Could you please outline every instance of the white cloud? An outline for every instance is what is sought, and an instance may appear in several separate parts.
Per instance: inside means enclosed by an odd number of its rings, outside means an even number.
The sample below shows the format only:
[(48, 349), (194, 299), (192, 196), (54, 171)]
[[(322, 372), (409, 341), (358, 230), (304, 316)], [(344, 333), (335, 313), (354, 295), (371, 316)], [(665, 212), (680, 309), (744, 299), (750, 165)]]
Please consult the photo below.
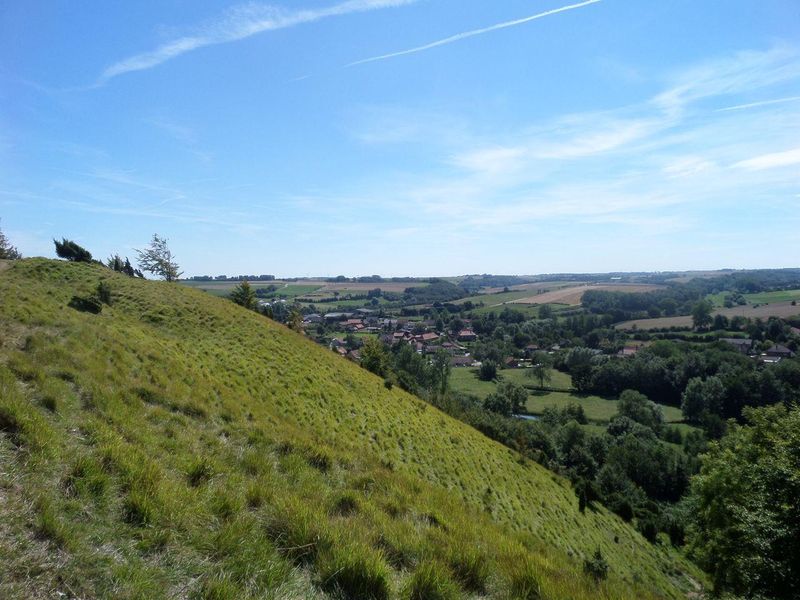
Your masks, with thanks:
[(459, 167), (470, 171), (491, 174), (516, 171), (524, 164), (523, 159), (526, 153), (526, 149), (518, 147), (507, 147), (497, 146), (484, 148), (453, 156), (451, 163)]
[(686, 156), (680, 157), (667, 163), (663, 168), (663, 173), (670, 177), (686, 177), (701, 174), (717, 167), (714, 162), (698, 156)]
[(744, 51), (727, 58), (707, 62), (683, 71), (672, 78), (671, 87), (654, 98), (653, 102), (668, 114), (674, 115), (690, 103), (713, 97), (724, 97), (752, 91), (797, 79), (800, 75), (800, 64), (797, 48), (782, 46), (766, 51)]
[(120, 75), (152, 68), (183, 54), (203, 47), (237, 41), (265, 32), (287, 28), (331, 17), (411, 4), (419, 0), (348, 0), (327, 8), (314, 9), (288, 10), (270, 5), (255, 3), (244, 4), (233, 8), (223, 17), (198, 29), (194, 34), (171, 40), (150, 51), (144, 52), (121, 60), (111, 65), (104, 70), (96, 84), (101, 85)]
[(796, 148), (787, 151), (770, 153), (737, 162), (732, 166), (736, 168), (754, 171), (797, 165), (800, 164), (800, 148)]
[[(800, 136), (800, 116), (786, 103), (775, 105), (771, 111), (718, 111), (708, 105), (722, 98), (735, 98), (800, 80), (800, 62), (796, 51), (782, 48), (763, 52), (745, 52), (728, 59), (711, 61), (673, 76), (662, 92), (637, 104), (613, 110), (565, 115), (532, 124), (516, 123), (506, 131), (495, 127), (490, 135), (480, 123), (461, 129), (459, 136), (444, 140), (419, 127), (414, 114), (407, 115), (407, 129), (401, 115), (395, 115), (396, 130), (415, 134), (382, 141), (415, 145), (414, 154), (426, 153), (427, 177), (419, 170), (403, 180), (380, 181), (380, 192), (360, 190), (363, 197), (381, 196), (383, 208), (396, 215), (397, 227), (425, 227), (443, 225), (466, 234), (501, 228), (505, 232), (523, 235), (532, 228), (552, 228), (554, 223), (601, 224), (623, 228), (639, 226), (654, 235), (686, 229), (703, 222), (700, 215), (715, 211), (736, 213), (744, 201), (763, 203), (795, 193), (797, 178), (790, 169), (761, 173), (763, 169), (800, 162), (800, 151), (774, 153), (771, 149), (791, 147)], [(720, 174), (721, 166), (738, 162), (739, 169)], [(423, 120), (435, 129), (436, 119), (426, 114)], [(741, 162), (742, 156), (756, 156)], [(378, 132), (380, 123), (371, 124)]]

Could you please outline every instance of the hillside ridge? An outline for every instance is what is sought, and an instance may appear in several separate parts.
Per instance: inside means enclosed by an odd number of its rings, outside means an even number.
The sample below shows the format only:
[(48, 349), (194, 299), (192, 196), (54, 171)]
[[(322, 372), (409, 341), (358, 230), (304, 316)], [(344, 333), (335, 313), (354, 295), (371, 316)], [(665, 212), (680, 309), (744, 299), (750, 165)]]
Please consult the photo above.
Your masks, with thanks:
[[(0, 535), (0, 550), (11, 541), (35, 554), (43, 539), (59, 548), (65, 565), (80, 566), (94, 552), (94, 562), (82, 570), (85, 596), (134, 596), (146, 589), (157, 595), (214, 597), (215, 590), (294, 597), (344, 593), (355, 583), (340, 580), (354, 559), (360, 572), (373, 572), (375, 590), (385, 579), (387, 598), (406, 593), (429, 568), (442, 570), (464, 596), (535, 597), (529, 588), (548, 598), (684, 597), (703, 576), (673, 549), (648, 543), (631, 527), (599, 505), (580, 514), (574, 491), (563, 479), (397, 388), (387, 389), (382, 380), (286, 328), (223, 299), (173, 284), (131, 279), (98, 266), (29, 258), (0, 273), (0, 368), (3, 390), (0, 446), (22, 488), (8, 480), (0, 515), (4, 521), (24, 511), (33, 525)], [(109, 284), (113, 301), (97, 315), (68, 307), (72, 298), (90, 296), (101, 280)], [(598, 549), (609, 563), (610, 579), (598, 585), (582, 574), (582, 562)], [(42, 567), (43, 587), (65, 577), (57, 566)], [(115, 539), (126, 541), (103, 559), (95, 556)], [(170, 568), (162, 563), (166, 548), (180, 556)], [(5, 589), (19, 595), (28, 583), (10, 581)], [(454, 554), (460, 546), (474, 549), (470, 562)], [(249, 572), (255, 563), (272, 565), (267, 575)], [(463, 562), (471, 564), (475, 582), (459, 571)], [(198, 530), (196, 520), (208, 519), (210, 530)], [(514, 587), (530, 578), (535, 586)], [(210, 575), (198, 565), (212, 563)]]

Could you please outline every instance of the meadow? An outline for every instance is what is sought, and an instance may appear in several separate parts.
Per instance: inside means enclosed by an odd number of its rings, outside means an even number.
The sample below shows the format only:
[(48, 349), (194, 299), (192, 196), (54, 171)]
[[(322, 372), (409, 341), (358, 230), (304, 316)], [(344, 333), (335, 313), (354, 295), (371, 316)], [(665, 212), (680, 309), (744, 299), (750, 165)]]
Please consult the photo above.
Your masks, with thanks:
[[(569, 483), (404, 392), (282, 326), (230, 302), (185, 286), (129, 278), (97, 266), (30, 258), (0, 273), (0, 486), (0, 598), (46, 597), (57, 591), (73, 597), (154, 598), (543, 598), (682, 598), (705, 578), (677, 550), (648, 543), (630, 526), (599, 505), (581, 514)], [(597, 550), (609, 561), (609, 579), (598, 583), (583, 573), (583, 560)], [(99, 314), (77, 310), (74, 299), (92, 296), (103, 281), (111, 295)]]
[[(525, 369), (508, 369), (499, 372), (499, 381), (509, 381), (527, 388), (529, 392), (526, 408), (528, 413), (534, 415), (541, 415), (547, 407), (563, 408), (572, 403), (577, 403), (583, 407), (588, 420), (594, 424), (605, 424), (617, 414), (617, 400), (591, 395), (573, 393), (569, 375), (556, 370), (552, 370), (552, 378), (546, 390), (538, 390), (536, 381), (527, 376)], [(476, 369), (454, 369), (451, 375), (451, 385), (454, 391), (472, 395), (482, 400), (496, 389), (498, 383), (478, 380)], [(661, 404), (666, 423), (679, 423), (684, 419), (679, 408)]]
[[(275, 287), (279, 288), (269, 296), (278, 297), (293, 298), (308, 294), (319, 288), (319, 286), (311, 285), (299, 285), (288, 283), (272, 281), (273, 282), (249, 282), (252, 289), (255, 290)], [(228, 297), (234, 288), (241, 283), (237, 281), (181, 281), (180, 284), (185, 286), (203, 290), (217, 297)]]

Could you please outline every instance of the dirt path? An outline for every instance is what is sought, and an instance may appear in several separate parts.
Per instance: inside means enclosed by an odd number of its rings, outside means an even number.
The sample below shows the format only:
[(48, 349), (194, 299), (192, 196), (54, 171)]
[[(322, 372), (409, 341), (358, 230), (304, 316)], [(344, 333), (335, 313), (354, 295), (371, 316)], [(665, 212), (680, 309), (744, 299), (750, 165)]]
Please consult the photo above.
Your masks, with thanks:
[(11, 267), (12, 261), (8, 260), (0, 259), (0, 272), (1, 272)]

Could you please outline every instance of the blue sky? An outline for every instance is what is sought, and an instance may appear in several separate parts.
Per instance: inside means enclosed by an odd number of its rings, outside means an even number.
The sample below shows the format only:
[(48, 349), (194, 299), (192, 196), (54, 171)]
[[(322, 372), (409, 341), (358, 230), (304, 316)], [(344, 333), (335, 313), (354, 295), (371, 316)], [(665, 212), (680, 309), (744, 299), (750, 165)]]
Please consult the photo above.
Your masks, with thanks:
[(74, 238), (102, 259), (113, 252), (131, 256), (156, 232), (165, 236), (187, 274), (359, 275), (586, 272), (797, 266), (800, 237), (800, 4), (795, 0), (601, 0), (586, 2), (543, 0), (295, 0), (278, 3), (171, 0), (129, 2), (34, 0), (4, 2), (0, 16), (0, 226), (25, 255), (53, 256), (52, 237)]

